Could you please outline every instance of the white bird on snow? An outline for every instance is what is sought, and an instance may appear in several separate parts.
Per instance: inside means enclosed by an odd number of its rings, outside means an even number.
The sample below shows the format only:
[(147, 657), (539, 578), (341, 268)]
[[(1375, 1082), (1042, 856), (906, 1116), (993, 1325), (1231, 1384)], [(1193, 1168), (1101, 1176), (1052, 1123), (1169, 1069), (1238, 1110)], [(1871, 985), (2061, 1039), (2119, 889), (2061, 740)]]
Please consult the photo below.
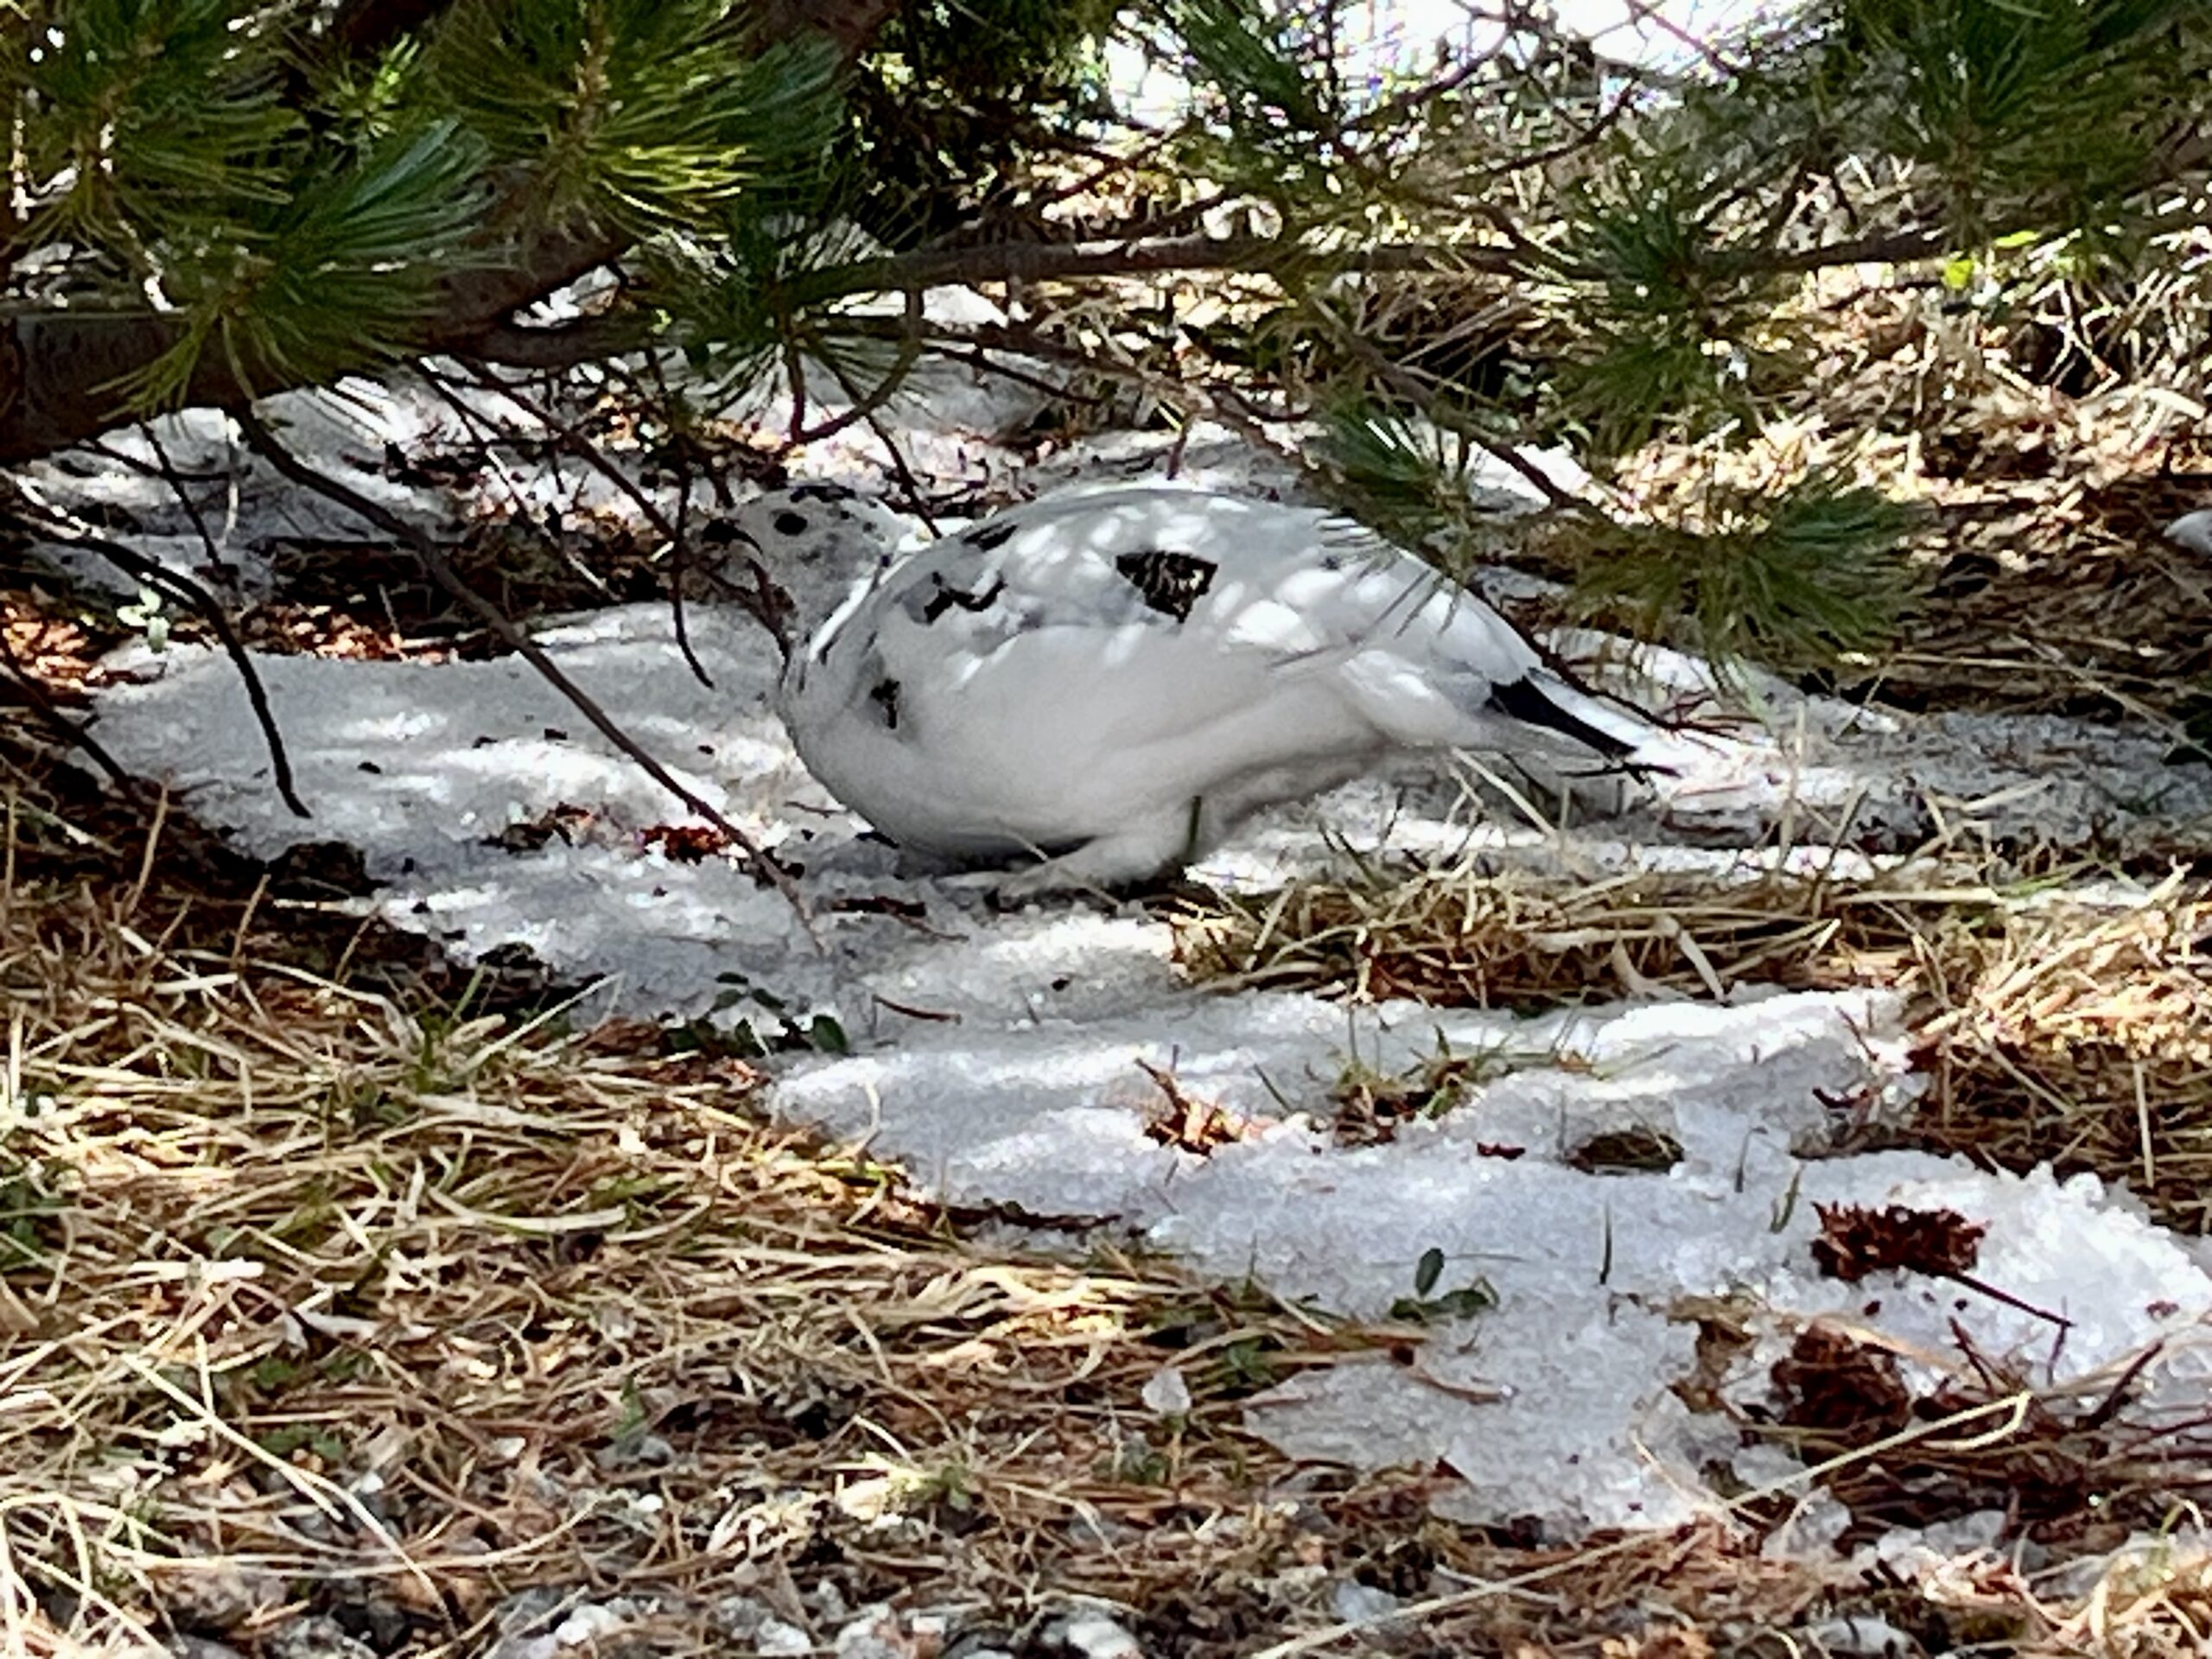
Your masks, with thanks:
[(788, 657), (778, 702), (801, 760), (830, 792), (899, 845), (969, 861), (1043, 860), (999, 884), (1006, 898), (1126, 883), (1179, 868), (1256, 808), (1309, 796), (1361, 773), (1393, 750), (1471, 748), (1590, 760), (1631, 772), (1666, 734), (1573, 684), (1495, 610), (1362, 526), (1331, 513), (1178, 485), (1144, 484), (1050, 497), (1001, 512), (944, 539), (899, 550), (904, 525), (888, 511), (835, 485), (801, 486), (745, 505), (727, 532), (760, 549), (772, 571), (804, 590), (830, 566), (867, 574)]

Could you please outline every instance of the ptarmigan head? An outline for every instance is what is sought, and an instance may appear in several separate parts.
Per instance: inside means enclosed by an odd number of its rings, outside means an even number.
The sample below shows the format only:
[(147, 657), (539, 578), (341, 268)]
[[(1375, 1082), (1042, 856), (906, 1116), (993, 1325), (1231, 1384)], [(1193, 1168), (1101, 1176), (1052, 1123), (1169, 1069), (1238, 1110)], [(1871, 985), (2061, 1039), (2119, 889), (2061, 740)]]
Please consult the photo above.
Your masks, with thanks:
[(914, 538), (918, 526), (893, 510), (843, 485), (812, 481), (765, 493), (719, 517), (701, 533), (700, 540), (720, 563), (715, 579), (744, 595), (747, 607), (771, 627), (787, 658), (849, 596), (856, 583), (866, 582), (890, 563), (899, 550)]

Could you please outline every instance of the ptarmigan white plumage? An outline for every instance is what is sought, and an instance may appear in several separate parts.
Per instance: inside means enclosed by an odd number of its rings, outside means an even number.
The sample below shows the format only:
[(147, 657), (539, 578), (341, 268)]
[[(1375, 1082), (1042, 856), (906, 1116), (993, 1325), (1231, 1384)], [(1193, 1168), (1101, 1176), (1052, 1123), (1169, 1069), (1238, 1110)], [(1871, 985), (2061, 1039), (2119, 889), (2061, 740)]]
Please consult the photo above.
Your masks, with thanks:
[(1126, 882), (1179, 868), (1254, 809), (1333, 787), (1398, 748), (1475, 748), (1630, 763), (1658, 731), (1567, 683), (1498, 613), (1352, 521), (1317, 511), (1176, 485), (1139, 485), (1044, 499), (901, 552), (891, 514), (835, 486), (805, 486), (747, 504), (731, 526), (801, 587), (827, 563), (868, 573), (791, 654), (780, 686), (780, 711), (809, 771), (839, 799), (898, 844), (969, 860), (1043, 860), (1001, 884), (1008, 897)]

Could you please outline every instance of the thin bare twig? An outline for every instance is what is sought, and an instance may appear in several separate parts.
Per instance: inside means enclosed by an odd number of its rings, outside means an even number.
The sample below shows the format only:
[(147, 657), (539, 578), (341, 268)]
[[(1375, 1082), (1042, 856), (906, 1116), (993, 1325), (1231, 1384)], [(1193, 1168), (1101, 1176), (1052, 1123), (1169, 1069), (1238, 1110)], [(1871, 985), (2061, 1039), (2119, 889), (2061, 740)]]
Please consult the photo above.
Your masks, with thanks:
[(80, 724), (64, 712), (18, 657), (3, 628), (0, 630), (0, 658), (4, 658), (6, 671), (27, 706), (70, 747), (82, 751), (126, 797), (136, 798), (143, 786), (142, 781), (126, 771), (89, 733), (88, 722)]
[[(921, 518), (933, 535), (942, 533), (929, 507), (928, 499), (893, 436), (886, 429), (869, 398), (860, 392), (842, 367), (834, 361), (823, 360), (847, 396), (855, 399), (855, 409), (883, 447), (906, 495), (906, 505)], [(908, 340), (913, 339), (919, 330), (918, 308), (910, 301), (907, 315), (903, 321)], [(918, 292), (911, 299), (918, 300)]]
[[(674, 630), (680, 653), (697, 681), (711, 689), (714, 683), (691, 646), (680, 580), (686, 564), (683, 506), (680, 503), (677, 518), (672, 520), (643, 489), (605, 457), (597, 447), (545, 405), (526, 396), (519, 388), (499, 380), (480, 364), (467, 365), (477, 388), (511, 400), (556, 435), (563, 446), (605, 478), (633, 503), (655, 532), (669, 543), (671, 550), (671, 601)], [(423, 365), (417, 370), (435, 384), (442, 378)]]
[(714, 683), (697, 656), (690, 639), (683, 581), (689, 566), (689, 527), (690, 513), (691, 478), (689, 459), (680, 441), (671, 445), (677, 480), (677, 503), (670, 537), (669, 594), (673, 630), (679, 652), (701, 684), (712, 689)]
[(193, 525), (213, 566), (234, 577), (235, 569), (219, 550), (198, 504), (185, 487), (185, 481), (170, 460), (151, 422), (138, 422), (141, 435), (156, 457), (157, 471)]
[(305, 819), (313, 816), (297, 793), (287, 751), (267, 697), (266, 689), (245, 646), (217, 599), (198, 582), (121, 543), (89, 533), (72, 530), (55, 519), (42, 525), (15, 509), (0, 512), (0, 523), (11, 524), (35, 535), (93, 554), (146, 584), (184, 602), (207, 623), (241, 680), (253, 715), (263, 734), (270, 756), (272, 777), (281, 799), (294, 815)]
[[(618, 598), (611, 584), (562, 543), (549, 524), (532, 511), (518, 483), (498, 456), (501, 448), (523, 452), (531, 442), (467, 402), (444, 380), (417, 362), (416, 372), (431, 391), (449, 407), (484, 449), (486, 465), (496, 474), (512, 506), (511, 522), (526, 528), (542, 548), (578, 575), (610, 602)], [(558, 470), (556, 449), (540, 442), (555, 485), (566, 487)]]
[[(698, 440), (677, 419), (677, 410), (687, 407), (670, 384), (658, 353), (648, 353), (644, 360), (653, 378), (658, 397), (648, 397), (635, 373), (623, 377), (632, 396), (643, 406), (652, 408), (659, 414), (668, 434), (667, 452), (677, 474), (677, 506), (671, 549), (670, 588), (672, 620), (678, 644), (689, 660), (692, 659), (684, 581), (690, 562), (689, 527), (693, 483), (692, 451)], [(760, 607), (747, 606), (749, 613), (766, 627), (778, 645), (779, 655), (787, 661), (791, 649), (787, 617), (767, 602), (769, 585), (756, 559), (753, 569)], [(706, 480), (717, 504), (726, 509), (733, 504), (725, 478), (709, 465)], [(694, 665), (703, 683), (711, 684), (702, 666)], [(720, 581), (719, 573), (709, 570), (710, 578)]]
[[(898, 339), (894, 360), (885, 374), (865, 396), (857, 397), (849, 409), (810, 429), (792, 432), (785, 442), (787, 449), (822, 441), (865, 420), (880, 438), (883, 435), (872, 418), (896, 396), (908, 378), (919, 356), (922, 317), (920, 289), (910, 289), (906, 293), (901, 333)], [(828, 364), (842, 388), (853, 396), (853, 384), (839, 366)]]
[(683, 782), (607, 714), (524, 631), (464, 580), (431, 537), (378, 504), (304, 463), (279, 441), (249, 408), (232, 411), (250, 447), (286, 478), (335, 502), (410, 549), (435, 582), (482, 620), (488, 629), (518, 654), (611, 743), (692, 811), (727, 836), (746, 855), (758, 880), (774, 887), (804, 920), (808, 918), (807, 906), (788, 874), (753, 837)]
[[(1554, 509), (1587, 514), (1597, 510), (1560, 486), (1512, 445), (1493, 442), (1469, 423), (1453, 423), (1448, 429), (1516, 473), (1539, 491)], [(1428, 405), (1435, 387), (1422, 384), (1432, 378), (1395, 362), (1358, 333), (1337, 319), (1340, 342), (1383, 381)]]

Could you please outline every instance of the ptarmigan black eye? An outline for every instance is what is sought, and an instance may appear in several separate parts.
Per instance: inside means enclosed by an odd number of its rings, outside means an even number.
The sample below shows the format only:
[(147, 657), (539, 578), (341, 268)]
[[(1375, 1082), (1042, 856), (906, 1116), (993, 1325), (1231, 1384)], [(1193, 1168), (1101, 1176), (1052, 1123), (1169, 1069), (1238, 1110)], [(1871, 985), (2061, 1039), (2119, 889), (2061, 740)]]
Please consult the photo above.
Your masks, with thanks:
[(884, 725), (895, 730), (899, 724), (899, 683), (894, 679), (887, 677), (879, 682), (868, 694), (880, 709)]
[(792, 537), (803, 536), (809, 528), (808, 520), (803, 514), (785, 509), (777, 513), (772, 521), (773, 527), (779, 534)]

